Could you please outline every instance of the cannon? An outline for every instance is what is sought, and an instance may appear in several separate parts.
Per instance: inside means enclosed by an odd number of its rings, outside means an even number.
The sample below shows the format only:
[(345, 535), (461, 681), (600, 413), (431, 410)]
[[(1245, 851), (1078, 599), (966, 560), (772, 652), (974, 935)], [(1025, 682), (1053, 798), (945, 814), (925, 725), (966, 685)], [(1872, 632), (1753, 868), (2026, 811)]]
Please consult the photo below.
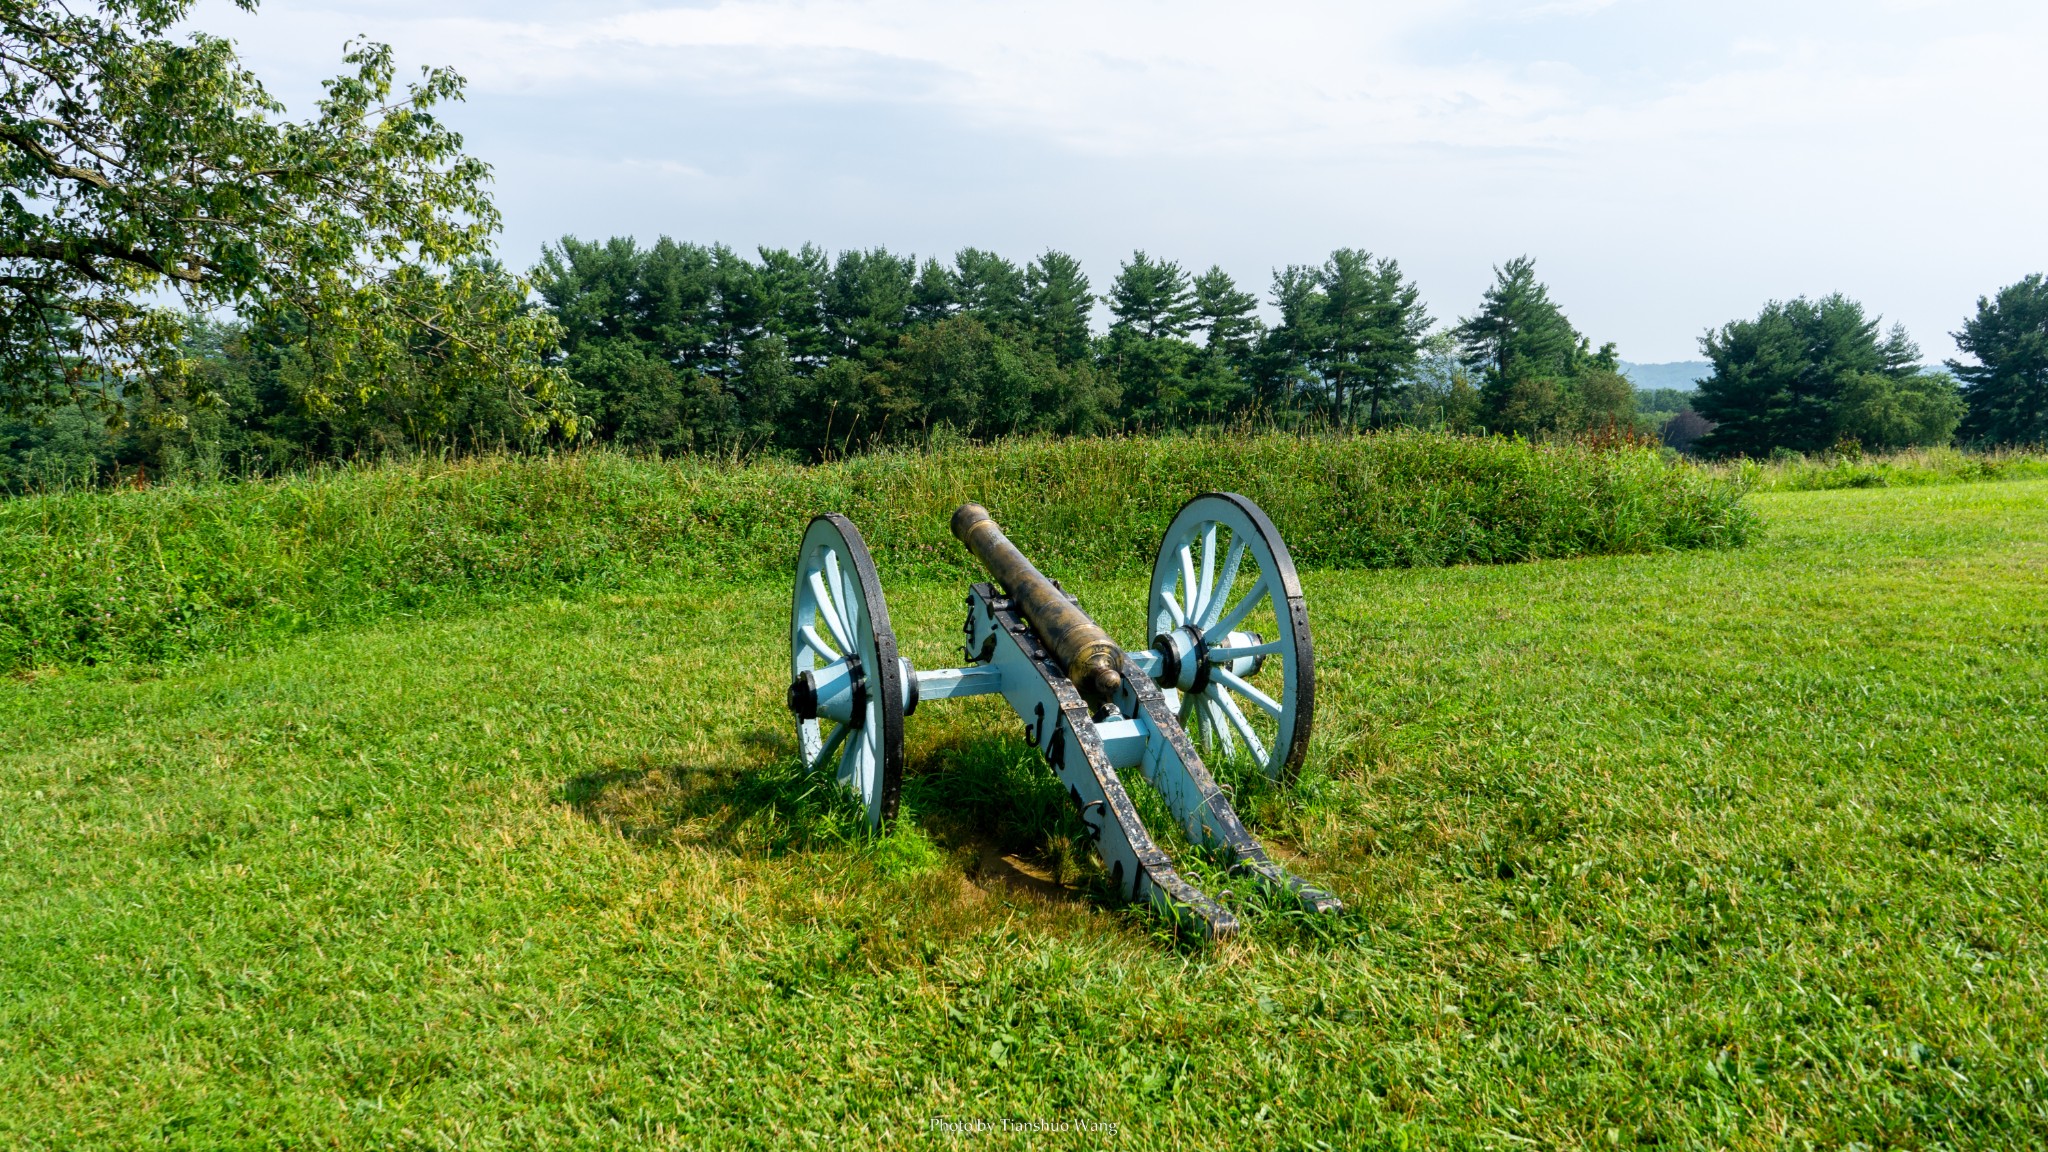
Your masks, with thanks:
[(871, 826), (894, 818), (902, 779), (904, 723), (922, 704), (999, 693), (1024, 724), (1024, 732), (1078, 808), (1112, 885), (1125, 899), (1150, 902), (1173, 920), (1212, 938), (1228, 938), (1239, 928), (1235, 913), (1182, 878), (1142, 821), (1120, 774), (1136, 768), (1155, 788), (1187, 838), (1274, 895), (1317, 914), (1338, 911), (1341, 903), (1277, 865), (1245, 827), (1202, 757), (1208, 755), (1277, 780), (1292, 780), (1305, 758), (1314, 715), (1314, 657), (1302, 589), (1288, 550), (1269, 518), (1243, 495), (1215, 492), (1190, 499), (1172, 520), (1154, 564), (1146, 608), (1150, 641), (1138, 650), (1121, 647), (1058, 583), (1039, 572), (978, 503), (959, 507), (951, 529), (993, 579), (969, 588), (961, 667), (919, 671), (898, 650), (874, 563), (856, 526), (841, 514), (818, 515), (807, 527), (797, 561), (791, 628), (792, 674), (786, 702), (796, 720), (799, 752), (811, 772), (831, 772), (864, 803)]

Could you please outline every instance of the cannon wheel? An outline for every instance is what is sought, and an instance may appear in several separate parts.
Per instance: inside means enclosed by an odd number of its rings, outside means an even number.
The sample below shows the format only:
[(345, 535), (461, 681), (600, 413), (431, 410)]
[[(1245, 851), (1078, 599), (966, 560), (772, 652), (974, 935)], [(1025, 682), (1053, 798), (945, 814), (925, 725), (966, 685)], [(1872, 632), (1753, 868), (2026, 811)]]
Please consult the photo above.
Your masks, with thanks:
[[(871, 827), (895, 816), (902, 774), (904, 717), (909, 673), (899, 655), (874, 564), (857, 528), (844, 516), (829, 513), (812, 519), (803, 539), (796, 570), (791, 629), (792, 661), (791, 711), (796, 714), (799, 751), (810, 773), (832, 768), (838, 781), (863, 800)], [(819, 685), (843, 686), (820, 708)]]
[(1313, 649), (1300, 582), (1288, 550), (1269, 518), (1249, 498), (1229, 492), (1197, 495), (1183, 506), (1167, 531), (1155, 565), (1147, 609), (1154, 641), (1164, 657), (1159, 682), (1190, 735), (1211, 751), (1220, 745), (1225, 760), (1245, 756), (1270, 778), (1292, 780), (1305, 759), (1314, 713)]

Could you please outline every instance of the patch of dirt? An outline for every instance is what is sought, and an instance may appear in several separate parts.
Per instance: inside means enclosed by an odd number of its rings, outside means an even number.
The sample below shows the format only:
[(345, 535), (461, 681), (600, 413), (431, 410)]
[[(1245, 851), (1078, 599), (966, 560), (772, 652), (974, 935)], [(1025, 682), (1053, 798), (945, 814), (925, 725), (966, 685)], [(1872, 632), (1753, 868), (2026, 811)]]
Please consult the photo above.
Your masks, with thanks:
[(1000, 886), (1015, 892), (1026, 893), (1048, 901), (1063, 902), (1076, 902), (1083, 899), (1078, 892), (1059, 883), (1052, 873), (1039, 863), (1017, 853), (1004, 853), (994, 844), (985, 843), (973, 846), (973, 854), (964, 881), (984, 892)]

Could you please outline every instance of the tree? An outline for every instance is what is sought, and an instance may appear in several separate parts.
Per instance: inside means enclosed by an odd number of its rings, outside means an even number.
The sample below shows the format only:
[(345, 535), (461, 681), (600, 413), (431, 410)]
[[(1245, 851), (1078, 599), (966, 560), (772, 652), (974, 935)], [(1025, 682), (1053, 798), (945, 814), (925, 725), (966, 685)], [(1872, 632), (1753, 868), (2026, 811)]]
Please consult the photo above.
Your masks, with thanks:
[(1976, 315), (1965, 321), (1962, 331), (1953, 334), (1958, 346), (1978, 362), (1970, 366), (1949, 360), (1947, 367), (1962, 381), (1967, 413), (1962, 425), (1963, 436), (1975, 441), (2006, 444), (2048, 442), (2048, 284), (2039, 273), (2001, 289), (1995, 299), (1979, 298)]
[(1174, 261), (1154, 261), (1140, 250), (1122, 265), (1105, 301), (1114, 318), (1100, 352), (1105, 369), (1113, 378), (1126, 416), (1140, 425), (1155, 428), (1177, 427), (1202, 404), (1206, 389), (1197, 380), (1201, 367), (1198, 348), (1186, 339), (1198, 316), (1193, 286), (1186, 272)]
[(1024, 322), (1028, 314), (1026, 276), (1016, 265), (997, 254), (967, 247), (956, 254), (954, 284), (961, 311), (995, 327), (1016, 327)]
[(1214, 423), (1245, 407), (1252, 394), (1251, 383), (1255, 350), (1264, 326), (1256, 314), (1257, 296), (1239, 289), (1233, 279), (1218, 266), (1214, 266), (1192, 281), (1197, 325), (1205, 332), (1205, 342), (1190, 374), (1184, 402), (1190, 418)]
[(1089, 280), (1074, 257), (1056, 250), (1048, 250), (1026, 268), (1026, 286), (1031, 326), (1040, 342), (1051, 351), (1062, 368), (1087, 358), (1092, 337), (1091, 322), (1094, 301)]
[(1946, 374), (1917, 371), (1864, 373), (1845, 380), (1836, 404), (1837, 442), (1852, 441), (1863, 447), (1882, 449), (1935, 446), (1950, 443), (1967, 410), (1953, 378)]
[(743, 441), (756, 447), (773, 445), (781, 441), (787, 412), (795, 401), (798, 377), (784, 337), (771, 332), (749, 342), (738, 359), (729, 389), (735, 399), (736, 429)]
[(1100, 427), (1101, 415), (1086, 364), (1064, 371), (1047, 349), (999, 334), (975, 316), (961, 314), (907, 334), (891, 357), (890, 391), (916, 399), (910, 422), (921, 435), (944, 426), (971, 438), (1030, 432), (1088, 432)]
[[(833, 293), (846, 290), (849, 280), (837, 278), (823, 250), (807, 243), (796, 250), (757, 248), (758, 264), (722, 246), (714, 250), (723, 276), (716, 301), (729, 342), (724, 362), (735, 363), (747, 344), (762, 334), (780, 337), (792, 362), (815, 369), (827, 362), (849, 330), (844, 324), (850, 314), (844, 311), (848, 298)], [(891, 323), (900, 322), (901, 285), (891, 284), (884, 292), (895, 299), (881, 307), (878, 337), (869, 328), (870, 338), (886, 338)], [(900, 266), (907, 274), (908, 260)]]
[(1417, 359), (1395, 400), (1390, 416), (1393, 421), (1407, 425), (1465, 433), (1478, 426), (1481, 406), (1478, 389), (1472, 382), (1471, 368), (1462, 362), (1454, 334), (1445, 330), (1426, 336)]
[(1323, 396), (1315, 389), (1318, 382), (1308, 364), (1321, 340), (1322, 303), (1317, 268), (1290, 264), (1274, 273), (1270, 301), (1279, 313), (1280, 323), (1266, 333), (1255, 351), (1253, 372), (1256, 398), (1276, 415), (1295, 415), (1322, 402)]
[[(576, 408), (594, 437), (623, 447), (672, 453), (731, 438), (730, 409), (705, 397), (703, 373), (714, 372), (737, 355), (736, 338), (722, 325), (718, 307), (730, 269), (721, 269), (718, 252), (662, 238), (646, 250), (627, 237), (596, 245), (567, 237), (545, 248), (532, 280), (561, 327), (561, 361), (573, 383)], [(708, 416), (720, 425), (709, 429), (698, 422)]]
[(826, 285), (824, 310), (827, 329), (835, 336), (837, 354), (848, 355), (890, 347), (909, 319), (916, 270), (913, 258), (898, 258), (879, 247), (869, 251), (842, 251)]
[(960, 305), (958, 287), (953, 273), (935, 258), (927, 257), (920, 266), (918, 277), (913, 286), (909, 317), (913, 323), (926, 324), (936, 323), (952, 314)]
[(463, 80), (450, 70), (433, 69), (395, 98), (392, 55), (386, 46), (358, 42), (343, 57), (354, 70), (330, 81), (313, 120), (292, 123), (223, 39), (199, 33), (176, 43), (167, 34), (193, 7), (189, 0), (108, 0), (74, 10), (59, 0), (0, 0), (0, 405), (15, 411), (83, 397), (118, 419), (124, 398), (146, 390), (172, 397), (192, 382), (179, 315), (150, 302), (167, 290), (192, 313), (231, 308), (277, 332), (300, 332), (310, 341), (306, 401), (327, 410), (370, 403), (386, 392), (392, 371), (445, 409), (467, 391), (512, 386), (531, 404), (536, 421), (568, 418), (553, 403), (561, 376), (542, 362), (554, 338), (553, 320), (523, 308), (524, 286), (483, 258), (500, 219), (484, 188), (490, 171), (432, 111), (462, 94)]
[(1126, 331), (1146, 340), (1186, 337), (1198, 316), (1193, 289), (1187, 274), (1175, 261), (1152, 261), (1141, 249), (1122, 265), (1109, 295), (1103, 299), (1113, 315), (1112, 331)]
[(1946, 442), (1962, 413), (1952, 380), (1944, 374), (1925, 374), (1918, 366), (1920, 351), (1900, 325), (1879, 337), (1879, 318), (1868, 316), (1861, 304), (1838, 293), (1819, 299), (1768, 303), (1754, 320), (1733, 321), (1702, 336), (1702, 347), (1714, 366), (1712, 375), (1701, 381), (1693, 405), (1699, 415), (1717, 426), (1697, 442), (1698, 450), (1711, 455), (1764, 455), (1779, 449), (1817, 453), (1848, 439), (1870, 449)]
[(1358, 423), (1357, 403), (1362, 397), (1366, 405), (1365, 424), (1378, 427), (1385, 408), (1415, 365), (1431, 321), (1420, 303), (1419, 289), (1411, 282), (1403, 283), (1398, 263), (1389, 258), (1374, 259), (1368, 252), (1355, 249), (1337, 249), (1315, 274), (1317, 322), (1307, 350), (1309, 367), (1322, 381), (1338, 418), (1348, 424)]
[(1620, 370), (1617, 347), (1612, 341), (1588, 355), (1583, 344), (1575, 364), (1573, 407), (1571, 416), (1579, 430), (1613, 430), (1633, 427), (1635, 423), (1636, 401), (1634, 386)]
[(1484, 294), (1479, 312), (1461, 321), (1455, 330), (1466, 364), (1480, 371), (1483, 418), (1493, 429), (1527, 434), (1569, 427), (1576, 423), (1576, 384), (1588, 346), (1535, 277), (1533, 260), (1524, 255), (1496, 268), (1496, 282)]
[(1659, 425), (1659, 438), (1664, 445), (1680, 453), (1689, 453), (1700, 439), (1713, 431), (1715, 425), (1687, 406), (1673, 413)]
[(1240, 290), (1233, 279), (1219, 265), (1213, 267), (1192, 281), (1196, 320), (1206, 334), (1206, 349), (1211, 354), (1233, 364), (1240, 364), (1250, 355), (1263, 326), (1256, 314), (1258, 301), (1254, 294)]

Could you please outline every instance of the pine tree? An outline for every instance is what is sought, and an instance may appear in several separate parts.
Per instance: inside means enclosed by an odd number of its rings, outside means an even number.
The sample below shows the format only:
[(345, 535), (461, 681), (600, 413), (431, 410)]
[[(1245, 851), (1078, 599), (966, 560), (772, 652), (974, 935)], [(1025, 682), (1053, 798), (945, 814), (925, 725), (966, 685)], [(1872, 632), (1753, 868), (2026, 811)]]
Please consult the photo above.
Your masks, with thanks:
[(796, 250), (758, 248), (759, 264), (752, 264), (734, 252), (720, 263), (728, 276), (725, 292), (733, 303), (736, 350), (761, 332), (777, 335), (785, 342), (787, 354), (795, 361), (813, 368), (823, 365), (840, 345), (826, 319), (826, 296), (833, 279), (826, 253), (810, 243)]
[(1192, 281), (1198, 326), (1205, 331), (1206, 341), (1188, 388), (1188, 406), (1192, 414), (1206, 421), (1219, 421), (1244, 407), (1251, 394), (1253, 353), (1263, 326), (1256, 314), (1258, 303), (1255, 295), (1239, 289), (1232, 278), (1218, 266), (1214, 266)]
[(1496, 282), (1484, 294), (1479, 312), (1461, 321), (1456, 331), (1465, 364), (1481, 372), (1482, 411), (1489, 426), (1501, 431), (1534, 432), (1556, 427), (1572, 406), (1571, 382), (1585, 343), (1535, 276), (1533, 260), (1524, 255), (1496, 268)]
[(909, 319), (916, 269), (913, 259), (896, 257), (880, 247), (865, 252), (856, 250), (842, 252), (834, 266), (825, 294), (825, 316), (828, 328), (836, 338), (840, 355), (854, 355), (871, 349), (879, 351), (893, 344)]
[(1174, 261), (1154, 261), (1140, 250), (1122, 266), (1106, 300), (1114, 318), (1103, 348), (1105, 368), (1116, 382), (1127, 416), (1144, 428), (1177, 428), (1190, 414), (1191, 400), (1199, 402), (1195, 381), (1198, 349), (1185, 339), (1198, 317), (1193, 288), (1185, 271)]
[(1899, 325), (1880, 339), (1878, 322), (1857, 302), (1837, 293), (1814, 302), (1803, 298), (1767, 304), (1755, 319), (1733, 321), (1702, 336), (1702, 346), (1715, 369), (1701, 384), (1692, 406), (1702, 417), (1718, 425), (1696, 445), (1704, 454), (1760, 456), (1779, 450), (1822, 452), (1847, 439), (1873, 449), (1946, 442), (1964, 412), (1947, 375), (1923, 373), (1918, 364), (1919, 349)]
[(1213, 266), (1193, 281), (1195, 311), (1199, 326), (1206, 331), (1206, 347), (1210, 353), (1237, 363), (1249, 355), (1261, 328), (1257, 314), (1257, 296), (1239, 289), (1232, 278), (1218, 266)]
[(1280, 323), (1266, 333), (1255, 352), (1255, 381), (1259, 400), (1275, 412), (1296, 412), (1316, 406), (1320, 393), (1307, 365), (1324, 339), (1322, 332), (1322, 298), (1319, 288), (1319, 268), (1292, 264), (1274, 272), (1270, 301), (1280, 314)]
[(912, 323), (925, 324), (935, 323), (954, 313), (959, 305), (958, 289), (953, 273), (935, 258), (927, 257), (921, 265), (918, 277), (913, 287), (909, 315)]
[(1022, 325), (1029, 313), (1025, 275), (1015, 264), (997, 254), (973, 248), (964, 248), (956, 255), (954, 283), (961, 310), (993, 328), (1000, 329)]
[(1968, 408), (1961, 432), (1968, 439), (1992, 444), (2048, 444), (2048, 282), (2038, 273), (2000, 290), (1995, 299), (1979, 298), (1976, 315), (1965, 321), (1962, 331), (1953, 334), (1958, 346), (1977, 360), (1972, 366), (1949, 360), (1948, 366), (1964, 384), (1963, 396)]
[(1339, 249), (1321, 266), (1290, 266), (1275, 276), (1274, 299), (1283, 319), (1270, 344), (1312, 388), (1313, 404), (1343, 424), (1382, 424), (1386, 409), (1413, 370), (1431, 322), (1420, 302), (1419, 288), (1403, 280), (1397, 262), (1354, 249)]
[(1354, 249), (1340, 249), (1333, 252), (1316, 279), (1322, 301), (1320, 330), (1323, 335), (1312, 364), (1327, 384), (1345, 422), (1357, 422), (1357, 401), (1362, 397), (1367, 405), (1366, 424), (1378, 427), (1384, 409), (1414, 367), (1432, 322), (1420, 302), (1419, 288), (1411, 282), (1403, 282), (1397, 262)]
[(1074, 257), (1056, 250), (1049, 250), (1028, 266), (1025, 276), (1030, 325), (1038, 340), (1051, 352), (1063, 368), (1087, 359), (1092, 335), (1091, 322), (1094, 301), (1089, 280)]
[(1187, 274), (1175, 261), (1152, 261), (1143, 251), (1135, 251), (1131, 260), (1123, 264), (1106, 301), (1113, 316), (1112, 331), (1127, 331), (1147, 340), (1185, 337), (1194, 325), (1197, 315), (1193, 289)]

